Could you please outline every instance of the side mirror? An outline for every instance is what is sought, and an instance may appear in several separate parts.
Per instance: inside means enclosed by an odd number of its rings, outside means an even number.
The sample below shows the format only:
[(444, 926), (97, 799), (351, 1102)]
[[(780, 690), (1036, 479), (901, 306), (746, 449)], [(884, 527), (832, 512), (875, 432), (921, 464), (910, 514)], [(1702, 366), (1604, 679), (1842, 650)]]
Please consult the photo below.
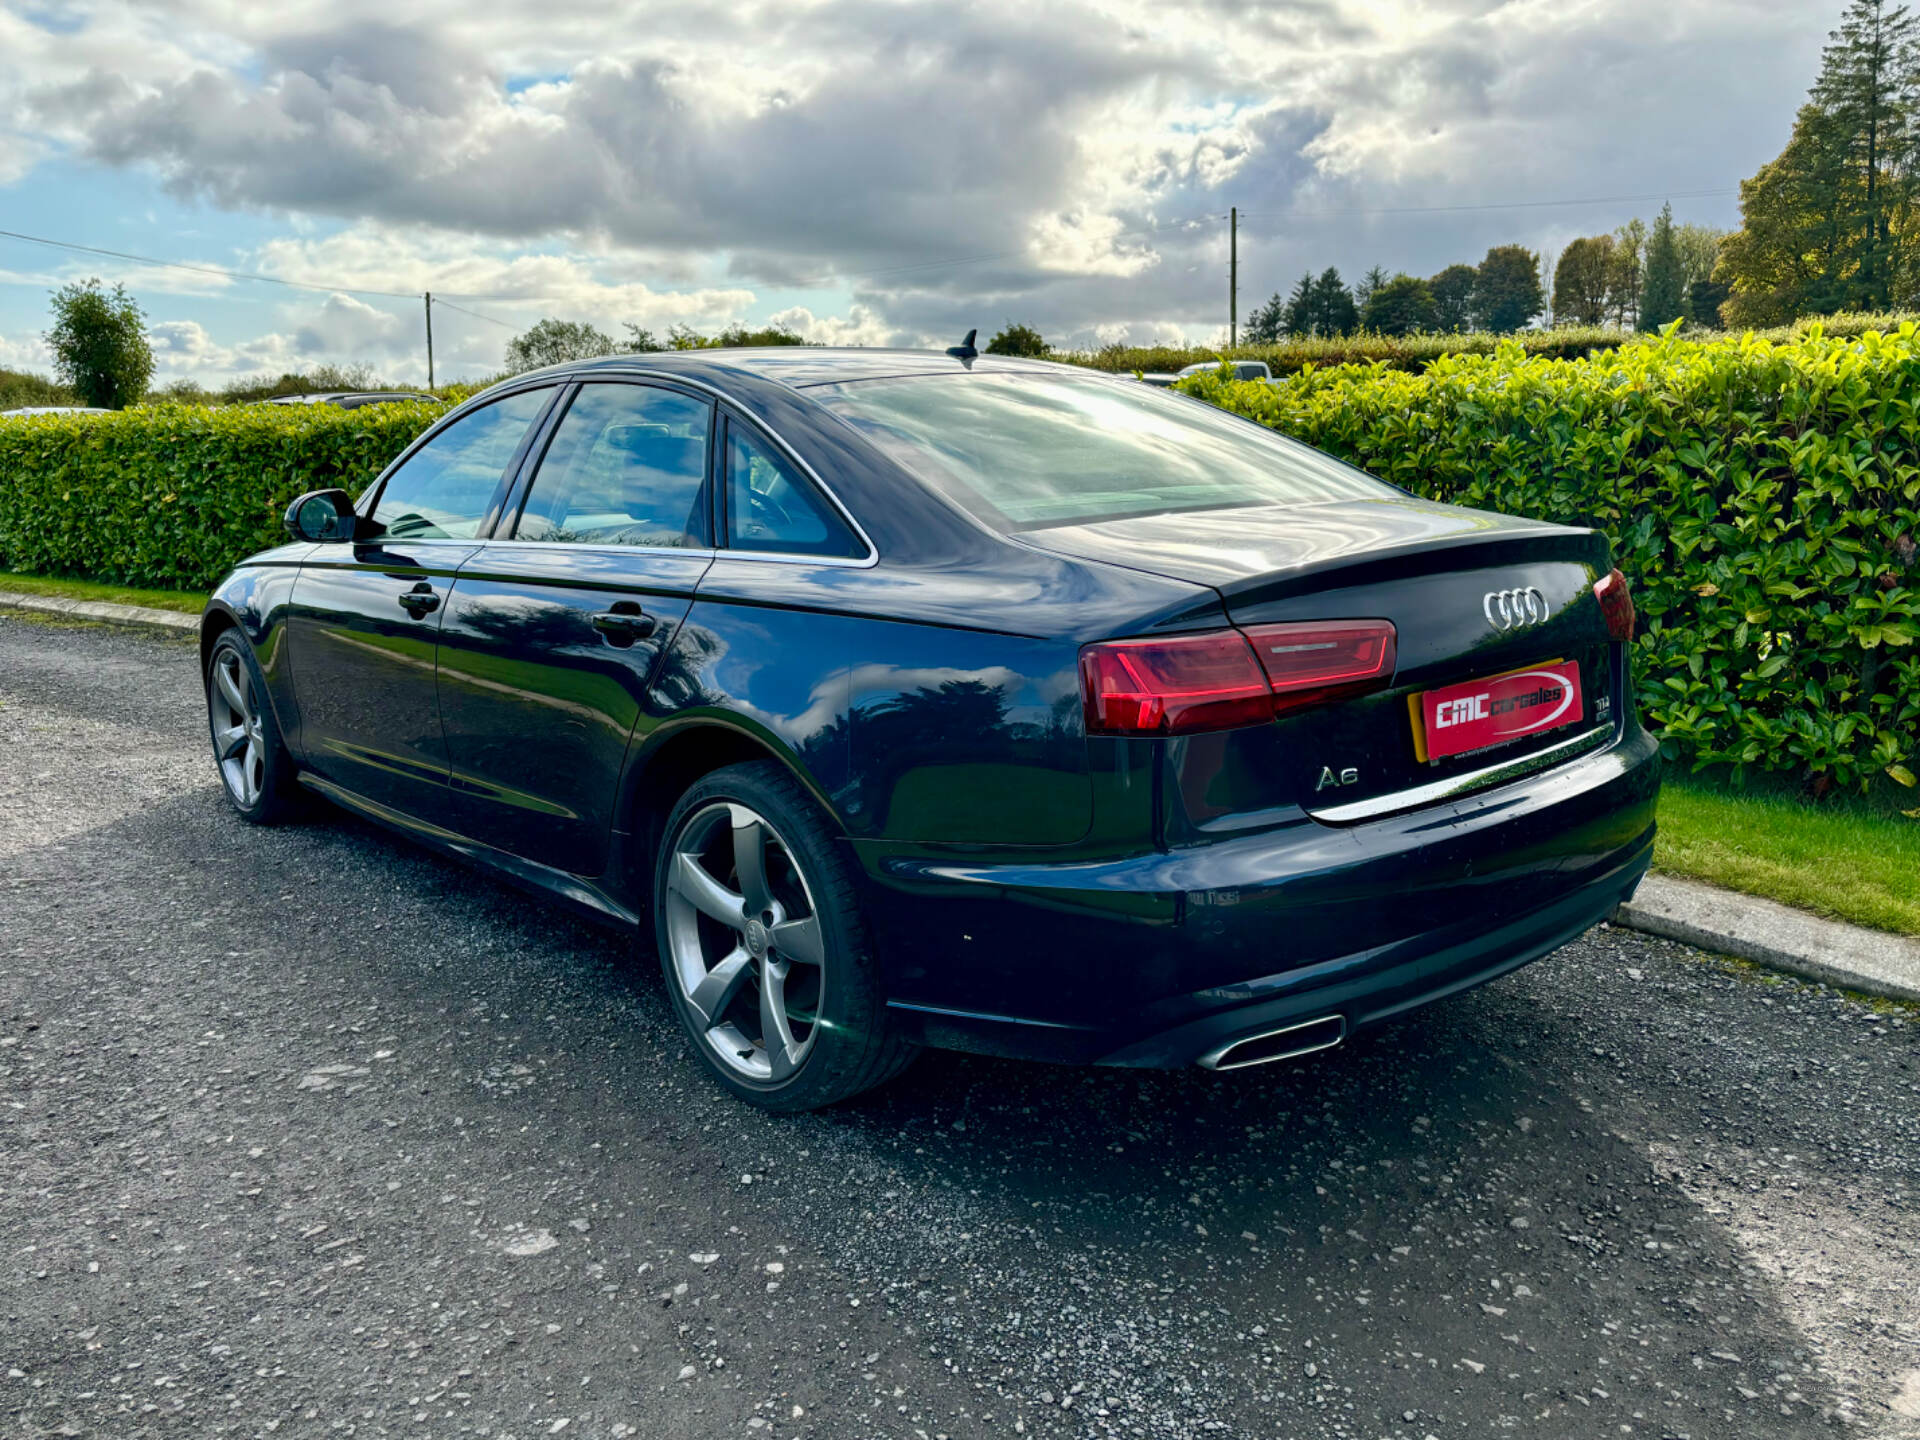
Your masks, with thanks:
[(350, 495), (342, 488), (309, 492), (294, 500), (285, 513), (283, 523), (289, 534), (296, 540), (308, 542), (344, 542), (356, 539), (358, 520)]

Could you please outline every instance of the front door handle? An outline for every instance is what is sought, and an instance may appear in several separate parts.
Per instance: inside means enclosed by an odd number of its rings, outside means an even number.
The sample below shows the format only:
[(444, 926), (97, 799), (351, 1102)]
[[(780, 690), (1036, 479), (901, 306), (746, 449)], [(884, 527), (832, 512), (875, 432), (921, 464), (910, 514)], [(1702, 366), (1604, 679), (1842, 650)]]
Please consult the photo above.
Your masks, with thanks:
[(652, 635), (657, 628), (657, 618), (644, 614), (635, 602), (623, 601), (614, 604), (609, 611), (596, 614), (591, 617), (591, 623), (609, 643), (617, 647), (625, 647)]
[(435, 610), (441, 605), (440, 597), (432, 591), (430, 584), (422, 580), (412, 590), (402, 593), (398, 598), (399, 605), (408, 611), (413, 618), (418, 619)]

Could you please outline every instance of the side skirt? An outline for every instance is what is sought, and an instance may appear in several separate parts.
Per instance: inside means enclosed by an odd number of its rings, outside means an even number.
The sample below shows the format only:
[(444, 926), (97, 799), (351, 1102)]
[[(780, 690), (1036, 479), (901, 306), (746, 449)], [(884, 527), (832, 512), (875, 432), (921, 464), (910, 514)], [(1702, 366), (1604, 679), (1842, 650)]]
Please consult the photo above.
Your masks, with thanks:
[[(389, 808), (307, 771), (298, 772), (298, 781), (346, 810), (436, 851), (497, 875), (529, 893), (557, 900), (586, 919), (618, 929), (637, 929), (642, 916), (588, 878), (529, 860)], [(622, 873), (618, 853), (610, 861), (608, 874)]]

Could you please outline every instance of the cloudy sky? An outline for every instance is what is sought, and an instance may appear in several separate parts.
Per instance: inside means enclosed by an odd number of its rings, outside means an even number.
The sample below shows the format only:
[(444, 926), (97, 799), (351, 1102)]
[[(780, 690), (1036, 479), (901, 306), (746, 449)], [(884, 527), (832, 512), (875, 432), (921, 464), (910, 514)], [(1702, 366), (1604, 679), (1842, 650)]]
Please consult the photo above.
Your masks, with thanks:
[(149, 313), (163, 382), (360, 361), (397, 380), (425, 379), (421, 290), (474, 313), (435, 308), (438, 376), (492, 372), (511, 333), (545, 314), (653, 328), (781, 321), (819, 340), (920, 345), (1023, 320), (1061, 343), (1213, 337), (1226, 327), (1227, 207), (1240, 207), (1241, 314), (1310, 266), (1431, 272), (1511, 240), (1549, 251), (1672, 201), (1679, 219), (1733, 224), (1736, 185), (1782, 146), (1841, 0), (855, 0), (657, 0), (657, 4), (191, 0), (0, 0), (0, 230), (300, 282), (310, 290), (157, 268), (0, 238), (0, 366), (45, 368), (46, 290), (87, 274), (126, 283)]

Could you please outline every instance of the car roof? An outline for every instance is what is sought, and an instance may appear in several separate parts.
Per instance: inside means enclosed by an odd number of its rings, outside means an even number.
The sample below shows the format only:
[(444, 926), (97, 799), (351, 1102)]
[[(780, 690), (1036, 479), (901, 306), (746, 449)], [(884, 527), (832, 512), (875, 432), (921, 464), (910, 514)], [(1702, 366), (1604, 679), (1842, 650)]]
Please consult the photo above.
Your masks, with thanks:
[(936, 350), (851, 347), (778, 346), (620, 354), (550, 367), (551, 374), (584, 375), (596, 372), (644, 369), (710, 380), (730, 375), (747, 375), (797, 388), (890, 376), (973, 372), (1097, 374), (1082, 367), (1014, 357), (980, 355), (968, 362)]

